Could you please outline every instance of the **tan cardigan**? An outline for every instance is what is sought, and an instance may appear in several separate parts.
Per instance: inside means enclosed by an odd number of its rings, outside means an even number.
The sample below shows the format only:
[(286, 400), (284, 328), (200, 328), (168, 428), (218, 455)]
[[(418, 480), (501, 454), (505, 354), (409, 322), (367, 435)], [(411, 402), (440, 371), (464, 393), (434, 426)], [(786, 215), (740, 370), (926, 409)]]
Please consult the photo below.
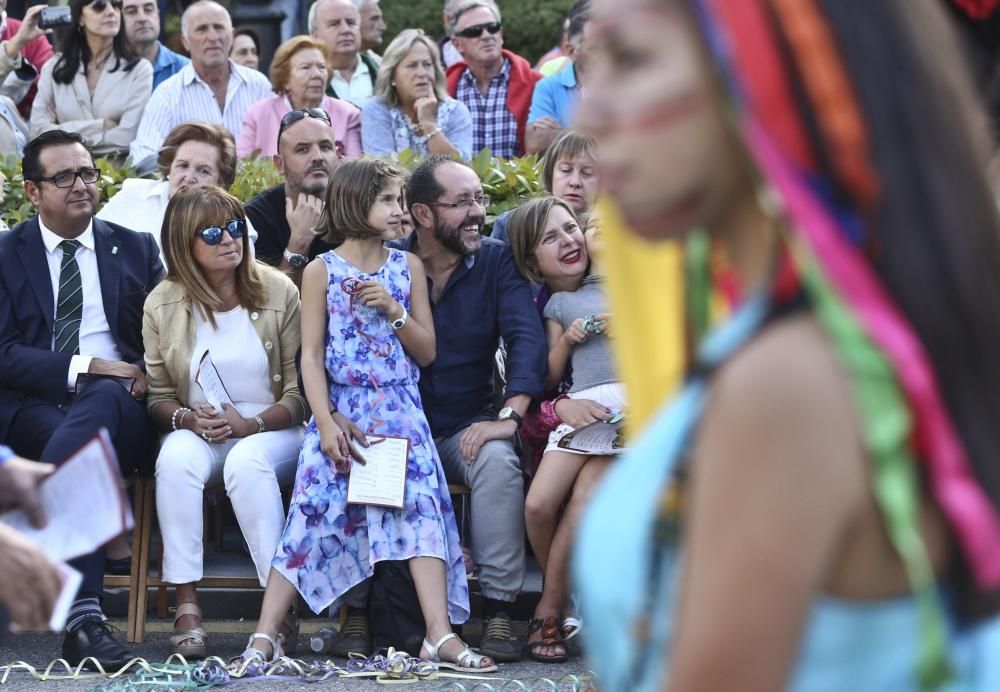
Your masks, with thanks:
[[(186, 404), (189, 400), (190, 364), (194, 347), (196, 327), (191, 304), (181, 283), (164, 279), (148, 296), (144, 304), (143, 337), (149, 387), (146, 401), (150, 412), (161, 402), (173, 400)], [(300, 322), (300, 302), (298, 290), (289, 278), (276, 270), (258, 265), (268, 296), (265, 304), (250, 311), (250, 317), (266, 353), (275, 401), (290, 411), (293, 425), (301, 423), (306, 417), (306, 403), (298, 389), (295, 357), (301, 343)], [(241, 349), (241, 344), (233, 344), (234, 348)]]

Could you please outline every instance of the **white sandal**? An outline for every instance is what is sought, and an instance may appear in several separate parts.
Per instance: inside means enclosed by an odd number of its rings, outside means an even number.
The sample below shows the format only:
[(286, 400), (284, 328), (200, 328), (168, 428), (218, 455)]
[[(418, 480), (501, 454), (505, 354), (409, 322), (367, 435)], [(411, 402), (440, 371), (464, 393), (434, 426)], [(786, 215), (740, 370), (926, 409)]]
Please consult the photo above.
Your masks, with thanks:
[(428, 652), (427, 659), (441, 668), (448, 669), (464, 673), (488, 673), (498, 670), (496, 663), (485, 667), (480, 667), (481, 663), (489, 657), (473, 652), (467, 645), (456, 657), (456, 663), (442, 660), (439, 655), (440, 648), (451, 639), (457, 639), (463, 644), (456, 633), (449, 633), (441, 638), (436, 645), (431, 645), (429, 641), (425, 638), (422, 645)]
[(197, 616), (201, 621), (202, 613), (197, 604), (190, 602), (183, 602), (176, 607), (174, 625), (170, 639), (171, 648), (173, 653), (179, 654), (187, 660), (206, 658), (207, 652), (207, 634), (205, 629), (201, 626), (185, 630), (176, 629), (177, 621), (182, 617), (188, 615)]
[(562, 619), (560, 625), (560, 629), (564, 642), (572, 639), (581, 633), (583, 623), (582, 619), (574, 616), (569, 616)]
[[(284, 655), (280, 642), (280, 636), (277, 640), (266, 633), (259, 632), (255, 632), (251, 635), (246, 648), (241, 655), (231, 660), (229, 665), (235, 665), (245, 669), (250, 668), (252, 664), (263, 664), (274, 663)], [(272, 647), (271, 658), (266, 657), (263, 652), (253, 647), (252, 644), (257, 639), (262, 639), (270, 643)]]

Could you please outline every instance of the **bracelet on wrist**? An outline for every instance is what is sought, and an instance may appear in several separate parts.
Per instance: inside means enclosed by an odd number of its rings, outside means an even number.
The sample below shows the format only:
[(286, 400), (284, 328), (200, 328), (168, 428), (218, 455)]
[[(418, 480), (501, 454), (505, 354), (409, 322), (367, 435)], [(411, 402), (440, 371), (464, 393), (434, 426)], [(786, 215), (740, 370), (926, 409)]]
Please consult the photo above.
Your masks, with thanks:
[(174, 411), (171, 417), (171, 427), (172, 431), (176, 431), (182, 427), (183, 423), (183, 418), (186, 413), (191, 412), (191, 409), (181, 406)]

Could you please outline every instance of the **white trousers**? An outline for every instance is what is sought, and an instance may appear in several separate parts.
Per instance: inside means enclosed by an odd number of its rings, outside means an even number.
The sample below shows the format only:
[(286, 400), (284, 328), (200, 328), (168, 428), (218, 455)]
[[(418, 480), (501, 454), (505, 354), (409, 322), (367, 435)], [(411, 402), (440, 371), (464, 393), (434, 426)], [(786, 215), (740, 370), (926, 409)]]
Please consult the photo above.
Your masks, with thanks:
[(261, 583), (264, 587), (285, 521), (285, 515), (280, 494), (280, 486), (293, 481), (304, 432), (302, 425), (281, 430), (264, 432), (218, 444), (208, 443), (192, 431), (182, 430), (169, 433), (163, 438), (156, 464), (156, 491), (157, 511), (164, 547), (163, 578), (167, 583), (184, 584), (199, 581), (203, 575), (203, 493), (206, 486), (223, 482), (241, 529), (249, 547)]

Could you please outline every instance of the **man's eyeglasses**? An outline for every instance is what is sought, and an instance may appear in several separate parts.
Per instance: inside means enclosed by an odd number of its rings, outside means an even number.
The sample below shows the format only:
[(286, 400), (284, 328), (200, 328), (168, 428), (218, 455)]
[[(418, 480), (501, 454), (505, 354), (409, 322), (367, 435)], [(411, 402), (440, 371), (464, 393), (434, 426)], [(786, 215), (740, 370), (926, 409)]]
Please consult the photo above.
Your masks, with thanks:
[(488, 23), (473, 25), (461, 30), (455, 32), (456, 36), (469, 39), (478, 38), (482, 35), (483, 31), (485, 31), (492, 35), (499, 33), (502, 29), (502, 23), (497, 21)]
[(330, 115), (325, 110), (318, 108), (304, 108), (290, 111), (283, 116), (280, 122), (278, 138), (280, 140), (281, 135), (287, 127), (307, 117), (319, 119), (324, 121), (332, 126)]
[(36, 178), (33, 182), (52, 182), (57, 188), (69, 188), (73, 186), (77, 177), (81, 179), (84, 184), (93, 184), (97, 182), (100, 177), (100, 172), (97, 168), (89, 167), (84, 167), (74, 171), (64, 171), (52, 176), (44, 176)]
[(95, 12), (100, 13), (104, 12), (104, 11), (109, 4), (116, 9), (120, 10), (122, 7), (122, 0), (100, 0), (96, 0), (89, 5)]
[(243, 237), (246, 227), (246, 223), (245, 219), (232, 219), (221, 226), (211, 226), (200, 231), (200, 236), (203, 242), (211, 246), (217, 245), (222, 241), (224, 232), (228, 232), (232, 239), (237, 240)]
[(462, 211), (468, 211), (475, 204), (485, 209), (491, 203), (491, 198), (487, 195), (480, 195), (470, 198), (465, 198), (453, 203), (443, 202), (428, 202), (427, 204), (431, 206), (437, 206), (450, 208)]

